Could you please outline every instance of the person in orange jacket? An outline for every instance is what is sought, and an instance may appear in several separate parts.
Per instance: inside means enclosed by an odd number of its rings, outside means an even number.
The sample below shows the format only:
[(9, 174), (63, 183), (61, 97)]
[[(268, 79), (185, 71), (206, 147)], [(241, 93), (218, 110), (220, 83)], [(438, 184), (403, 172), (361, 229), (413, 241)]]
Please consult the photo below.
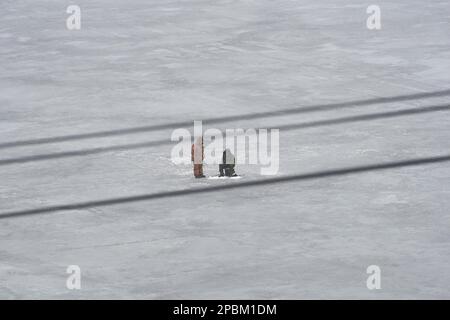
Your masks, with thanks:
[(195, 178), (204, 178), (205, 176), (203, 173), (203, 164), (204, 154), (203, 137), (201, 137), (197, 139), (197, 141), (192, 145), (191, 152), (191, 161), (193, 162), (194, 168), (194, 174)]

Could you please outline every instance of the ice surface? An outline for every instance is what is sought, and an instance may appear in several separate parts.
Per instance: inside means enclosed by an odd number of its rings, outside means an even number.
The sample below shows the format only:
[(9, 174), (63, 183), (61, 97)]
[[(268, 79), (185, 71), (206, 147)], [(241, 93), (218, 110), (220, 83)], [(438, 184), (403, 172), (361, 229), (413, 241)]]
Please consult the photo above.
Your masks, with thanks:
[[(349, 107), (357, 100), (436, 92), (450, 89), (450, 7), (447, 0), (426, 2), (421, 0), (376, 1), (381, 8), (382, 30), (375, 31), (366, 29), (367, 4), (360, 1), (217, 0), (156, 1), (142, 0), (76, 0), (82, 11), (82, 30), (66, 30), (66, 5), (60, 1), (1, 0), (0, 19), (0, 143), (129, 128), (343, 102), (350, 108), (234, 121), (213, 125), (219, 128), (276, 128), (284, 125), (450, 103), (450, 95)], [(253, 298), (370, 298), (450, 298), (450, 168), (448, 163), (231, 190), (6, 219), (0, 219), (0, 298), (152, 298)], [(153, 147), (112, 151), (88, 155), (0, 165), (0, 214), (10, 211), (263, 179), (257, 166), (237, 166), (237, 173), (246, 177), (238, 180), (193, 179), (190, 166), (176, 166), (170, 162), (171, 143)], [(450, 147), (450, 112), (442, 111), (397, 117), (281, 131), (280, 176), (351, 166), (449, 154)], [(172, 129), (1, 149), (0, 160), (61, 152), (169, 139)], [(82, 272), (82, 290), (66, 289), (67, 265), (79, 265)], [(366, 267), (377, 264), (382, 270), (381, 290), (366, 289)], [(205, 173), (210, 176), (219, 174), (216, 166), (205, 166)]]

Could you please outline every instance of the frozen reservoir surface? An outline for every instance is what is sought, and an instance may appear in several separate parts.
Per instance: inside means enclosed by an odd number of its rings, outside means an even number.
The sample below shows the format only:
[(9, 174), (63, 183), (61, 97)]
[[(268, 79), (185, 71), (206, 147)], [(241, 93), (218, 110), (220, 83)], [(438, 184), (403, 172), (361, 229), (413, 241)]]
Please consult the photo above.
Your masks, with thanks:
[[(381, 10), (381, 30), (367, 29), (367, 4), (360, 1), (187, 0), (183, 1), (115, 0), (73, 0), (81, 9), (81, 30), (66, 29), (67, 5), (61, 1), (2, 0), (0, 14), (0, 299), (100, 299), (107, 298), (166, 299), (277, 299), (325, 298), (364, 299), (450, 298), (450, 162), (426, 163), (380, 170), (363, 170), (344, 175), (335, 175), (241, 186), (246, 183), (338, 169), (447, 156), (450, 152), (450, 9), (448, 0), (418, 0), (376, 1)], [(193, 179), (191, 167), (170, 162), (172, 123), (184, 124), (204, 119), (204, 128), (280, 128), (280, 168), (276, 176), (261, 176), (259, 165), (238, 165), (236, 169), (243, 179)], [(78, 265), (81, 270), (81, 290), (69, 290), (66, 285), (68, 265)], [(368, 290), (366, 269), (373, 264), (381, 269), (381, 290)], [(168, 193), (168, 191), (216, 188), (210, 192)], [(219, 173), (216, 165), (203, 168), (208, 177)], [(126, 201), (121, 198), (155, 194), (164, 195)], [(39, 212), (39, 208), (63, 206), (61, 210)], [(233, 183), (237, 188), (216, 189)], [(223, 119), (207, 125), (210, 118)], [(236, 116), (231, 122), (221, 118)]]

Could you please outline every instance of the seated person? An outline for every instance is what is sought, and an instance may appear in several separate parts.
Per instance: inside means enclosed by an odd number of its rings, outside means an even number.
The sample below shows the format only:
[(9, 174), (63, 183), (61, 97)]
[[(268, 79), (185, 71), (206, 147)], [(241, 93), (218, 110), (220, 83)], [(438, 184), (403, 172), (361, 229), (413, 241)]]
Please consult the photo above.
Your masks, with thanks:
[(238, 176), (235, 172), (235, 158), (234, 156), (229, 149), (226, 149), (223, 153), (222, 162), (223, 163), (219, 165), (219, 176), (221, 177), (225, 176), (229, 177)]

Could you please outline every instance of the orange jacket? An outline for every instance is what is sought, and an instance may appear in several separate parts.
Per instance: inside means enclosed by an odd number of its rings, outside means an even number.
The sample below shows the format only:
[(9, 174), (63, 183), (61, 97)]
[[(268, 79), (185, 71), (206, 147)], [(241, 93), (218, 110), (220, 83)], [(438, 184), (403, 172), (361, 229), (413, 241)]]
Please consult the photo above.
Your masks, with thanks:
[[(199, 151), (197, 148), (198, 145), (194, 143), (191, 148), (191, 161), (194, 162), (194, 155), (197, 153), (199, 157), (200, 153), (200, 149)], [(201, 158), (203, 161), (204, 157), (204, 147), (202, 142), (201, 149)]]

